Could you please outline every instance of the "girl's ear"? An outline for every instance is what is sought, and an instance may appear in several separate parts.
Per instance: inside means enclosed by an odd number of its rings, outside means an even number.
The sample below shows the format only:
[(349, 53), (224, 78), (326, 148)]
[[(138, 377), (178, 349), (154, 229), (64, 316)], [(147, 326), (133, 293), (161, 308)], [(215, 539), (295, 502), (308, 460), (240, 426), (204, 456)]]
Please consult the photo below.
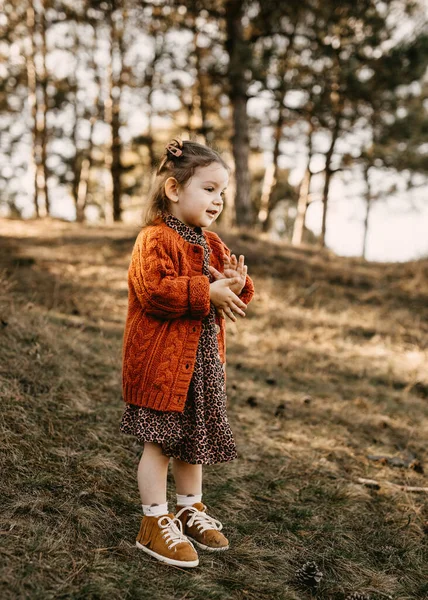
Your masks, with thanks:
[(165, 194), (169, 200), (170, 200), (174, 202), (178, 202), (178, 184), (177, 180), (173, 177), (169, 177), (165, 182)]

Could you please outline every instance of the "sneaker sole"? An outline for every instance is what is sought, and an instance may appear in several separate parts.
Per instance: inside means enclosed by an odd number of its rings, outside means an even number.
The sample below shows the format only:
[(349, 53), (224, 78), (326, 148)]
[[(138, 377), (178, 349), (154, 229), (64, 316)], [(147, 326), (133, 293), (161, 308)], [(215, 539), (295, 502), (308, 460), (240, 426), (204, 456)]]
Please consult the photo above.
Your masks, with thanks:
[(181, 561), (169, 558), (155, 552), (147, 548), (137, 541), (136, 546), (148, 554), (154, 557), (160, 561), (171, 565), (183, 567), (195, 567), (199, 565), (199, 558), (193, 561)]
[(186, 533), (187, 538), (193, 543), (196, 544), (199, 548), (210, 551), (215, 551), (213, 552), (228, 550), (230, 547), (230, 545), (214, 548), (215, 547), (210, 547), (199, 542), (192, 537), (187, 534)]

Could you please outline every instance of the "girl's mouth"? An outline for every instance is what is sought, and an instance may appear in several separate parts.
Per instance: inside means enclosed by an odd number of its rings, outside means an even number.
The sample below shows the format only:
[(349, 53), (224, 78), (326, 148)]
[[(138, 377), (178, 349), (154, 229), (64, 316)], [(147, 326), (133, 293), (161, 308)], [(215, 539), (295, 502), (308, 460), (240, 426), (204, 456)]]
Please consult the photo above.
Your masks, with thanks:
[(215, 216), (217, 213), (217, 211), (205, 211), (212, 216)]

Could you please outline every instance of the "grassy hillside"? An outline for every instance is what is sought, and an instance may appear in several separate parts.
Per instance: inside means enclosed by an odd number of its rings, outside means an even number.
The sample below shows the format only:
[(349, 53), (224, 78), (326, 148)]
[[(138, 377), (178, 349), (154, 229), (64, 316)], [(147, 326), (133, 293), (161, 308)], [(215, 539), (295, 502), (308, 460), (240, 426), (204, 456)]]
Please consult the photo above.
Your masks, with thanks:
[[(123, 406), (121, 398), (121, 346), (127, 299), (127, 270), (132, 246), (139, 229), (128, 226), (94, 228), (56, 221), (44, 223), (0, 220), (0, 365), (2, 476), (1, 491), (2, 599), (172, 599), (343, 600), (356, 591), (371, 599), (415, 600), (428, 598), (427, 565), (428, 509), (426, 492), (409, 490), (408, 486), (427, 489), (428, 391), (428, 261), (399, 264), (372, 264), (356, 259), (339, 258), (325, 250), (266, 242), (251, 234), (218, 231), (233, 252), (244, 254), (257, 291), (244, 319), (227, 323), (227, 380), (229, 417), (238, 444), (239, 460), (205, 467), (203, 499), (221, 522), (232, 546), (229, 552), (213, 556), (200, 550), (200, 567), (187, 570), (161, 564), (136, 549), (135, 540), (142, 514), (135, 476), (141, 448), (132, 438), (118, 433)], [(319, 584), (308, 576), (306, 585), (299, 582), (298, 572), (313, 560), (321, 573)], [(170, 473), (168, 496), (173, 511), (175, 491)]]

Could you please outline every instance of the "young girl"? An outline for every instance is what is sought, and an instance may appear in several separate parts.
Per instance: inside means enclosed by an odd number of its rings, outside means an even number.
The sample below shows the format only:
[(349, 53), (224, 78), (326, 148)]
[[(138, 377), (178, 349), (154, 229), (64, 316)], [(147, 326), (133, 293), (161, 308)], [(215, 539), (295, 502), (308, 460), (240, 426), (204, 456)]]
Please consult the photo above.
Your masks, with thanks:
[[(195, 546), (210, 551), (226, 550), (229, 546), (227, 538), (221, 533), (222, 523), (209, 515), (207, 506), (202, 501), (202, 465), (227, 462), (237, 458), (236, 446), (226, 413), (225, 334), (225, 316), (236, 322), (237, 315), (243, 317), (254, 292), (253, 282), (248, 275), (243, 254), (237, 260), (216, 233), (204, 230), (217, 219), (223, 208), (223, 196), (228, 183), (229, 169), (219, 154), (207, 146), (188, 141), (173, 140), (167, 145), (151, 191), (147, 216), (135, 242), (128, 273), (128, 310), (123, 341), (123, 399), (126, 405), (120, 426), (120, 432), (136, 436), (144, 446), (138, 469), (138, 483), (144, 515), (136, 543), (137, 547), (159, 560), (174, 565), (192, 567), (200, 564)], [(177, 492), (177, 514), (169, 513), (166, 495), (168, 467), (170, 459)]]

